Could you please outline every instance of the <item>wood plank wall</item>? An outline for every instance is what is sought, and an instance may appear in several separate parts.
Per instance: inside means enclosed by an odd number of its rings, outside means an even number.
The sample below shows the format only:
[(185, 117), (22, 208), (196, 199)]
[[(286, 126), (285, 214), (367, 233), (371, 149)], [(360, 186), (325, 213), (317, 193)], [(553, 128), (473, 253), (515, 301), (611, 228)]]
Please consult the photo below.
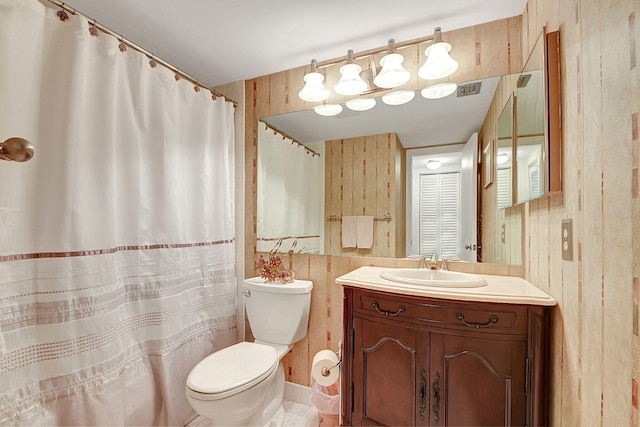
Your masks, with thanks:
[(403, 234), (396, 231), (405, 227), (404, 207), (402, 194), (398, 194), (398, 184), (404, 182), (404, 163), (397, 164), (396, 159), (403, 159), (405, 151), (395, 133), (384, 134), (328, 141), (325, 144), (325, 212), (326, 216), (369, 215), (379, 218), (390, 214), (392, 221), (374, 221), (374, 236), (372, 249), (350, 248), (343, 248), (341, 242), (342, 221), (327, 221), (325, 228), (325, 254), (332, 255), (390, 257), (404, 257)]

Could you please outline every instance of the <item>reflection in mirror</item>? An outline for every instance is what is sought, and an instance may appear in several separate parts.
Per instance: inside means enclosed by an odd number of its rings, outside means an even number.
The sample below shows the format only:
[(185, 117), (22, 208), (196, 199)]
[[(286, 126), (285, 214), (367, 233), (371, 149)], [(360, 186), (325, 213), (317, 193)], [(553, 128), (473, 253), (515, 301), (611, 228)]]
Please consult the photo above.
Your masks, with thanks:
[(540, 36), (518, 80), (517, 86), (516, 109), (516, 142), (517, 152), (516, 160), (517, 180), (516, 199), (519, 203), (545, 196), (545, 108), (543, 75), (544, 49), (542, 37)]
[(297, 253), (323, 253), (322, 231), (324, 224), (323, 214), (324, 204), (324, 145), (319, 143), (303, 145), (262, 123), (258, 123), (257, 199), (257, 215), (256, 231), (257, 237), (256, 248), (258, 252), (270, 252), (274, 250), (281, 252), (293, 250)]
[[(319, 117), (312, 109), (260, 118), (265, 122), (303, 144), (318, 143), (312, 149), (322, 153), (320, 159), (325, 171), (324, 188), (318, 187), (308, 193), (321, 197), (324, 211), (321, 215), (323, 224), (319, 231), (318, 252), (322, 254), (403, 257), (413, 253), (412, 245), (411, 188), (411, 165), (405, 163), (405, 153), (417, 153), (417, 149), (450, 146), (460, 151), (472, 134), (478, 131), (483, 123), (500, 77), (483, 80), (480, 94), (460, 97), (455, 93), (446, 98), (435, 100), (424, 99), (418, 94), (413, 101), (402, 106), (387, 106), (379, 102), (373, 110), (360, 113), (348, 110), (335, 117)], [(327, 218), (364, 214), (382, 218), (389, 213), (391, 221), (374, 221), (374, 249), (380, 251), (386, 246), (386, 252), (355, 249), (347, 250), (340, 247), (341, 221)], [(290, 210), (275, 219), (275, 223), (292, 220), (297, 215), (296, 210)], [(257, 222), (262, 224), (265, 215), (273, 216), (271, 208), (265, 211), (258, 209)], [(475, 237), (470, 241), (461, 240), (462, 246), (474, 247)], [(259, 231), (258, 240), (270, 242), (273, 237), (262, 236)], [(295, 249), (310, 247), (299, 240)], [(461, 190), (475, 192), (475, 183), (471, 189), (461, 185)], [(301, 231), (300, 235), (315, 235), (315, 231)], [(258, 198), (263, 198), (260, 182), (258, 182)], [(375, 179), (374, 171), (386, 173)], [(280, 169), (288, 167), (289, 163), (280, 162)], [(263, 150), (259, 142), (258, 159)], [(270, 250), (274, 244), (268, 244), (265, 250)], [(473, 222), (477, 224), (478, 218), (474, 215)], [(374, 205), (365, 205), (363, 200)], [(349, 210), (358, 207), (359, 211)], [(265, 128), (263, 123), (258, 128)]]
[(497, 186), (497, 205), (498, 209), (503, 209), (512, 206), (513, 202), (512, 180), (513, 172), (513, 119), (512, 100), (510, 96), (498, 119), (498, 131), (496, 157), (496, 164), (497, 172), (496, 176)]

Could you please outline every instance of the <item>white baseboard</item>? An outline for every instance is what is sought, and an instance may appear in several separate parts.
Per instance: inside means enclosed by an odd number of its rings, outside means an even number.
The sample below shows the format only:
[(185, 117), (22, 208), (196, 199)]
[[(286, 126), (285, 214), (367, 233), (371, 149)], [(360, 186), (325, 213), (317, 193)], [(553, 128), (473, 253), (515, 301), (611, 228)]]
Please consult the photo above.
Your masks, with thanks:
[(306, 405), (310, 405), (311, 387), (304, 386), (290, 382), (285, 381), (284, 399), (299, 403)]

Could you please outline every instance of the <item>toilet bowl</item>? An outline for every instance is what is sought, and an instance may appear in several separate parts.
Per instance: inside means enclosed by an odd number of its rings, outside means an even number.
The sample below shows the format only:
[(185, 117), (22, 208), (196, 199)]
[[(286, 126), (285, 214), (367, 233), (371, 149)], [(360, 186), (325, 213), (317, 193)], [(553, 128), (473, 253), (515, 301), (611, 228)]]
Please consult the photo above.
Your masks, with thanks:
[(199, 415), (209, 418), (213, 425), (236, 426), (282, 426), (284, 421), (284, 410), (282, 406), (284, 391), (284, 367), (280, 359), (293, 347), (293, 343), (303, 338), (307, 330), (312, 282), (297, 280), (292, 284), (267, 284), (263, 279), (255, 278), (244, 282), (246, 303), (247, 316), (256, 338), (255, 342), (241, 342), (220, 350), (206, 357), (194, 367), (187, 378), (186, 393), (189, 404)]
[[(211, 420), (214, 425), (255, 426), (263, 426), (263, 415), (275, 416), (275, 414), (263, 414), (261, 410), (272, 400), (280, 387), (284, 388), (284, 371), (279, 359), (277, 351), (272, 347), (266, 345), (247, 342), (241, 342), (216, 352), (199, 362), (192, 370), (187, 380), (187, 399), (194, 410), (199, 414)], [(282, 385), (278, 384), (278, 377), (282, 377)]]

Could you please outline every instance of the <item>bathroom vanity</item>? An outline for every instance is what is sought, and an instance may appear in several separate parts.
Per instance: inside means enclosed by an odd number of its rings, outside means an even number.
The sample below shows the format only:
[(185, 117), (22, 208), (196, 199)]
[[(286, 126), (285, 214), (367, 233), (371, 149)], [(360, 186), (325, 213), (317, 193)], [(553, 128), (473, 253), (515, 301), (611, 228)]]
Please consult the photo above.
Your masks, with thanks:
[(344, 338), (342, 389), (342, 425), (436, 426), (485, 425), (524, 426), (547, 425), (549, 329), (550, 310), (556, 303), (554, 299), (521, 278), (483, 275), (487, 285), (478, 287), (437, 287), (400, 283), (381, 278), (380, 273), (390, 269), (377, 267), (362, 267), (336, 279), (344, 288)]

